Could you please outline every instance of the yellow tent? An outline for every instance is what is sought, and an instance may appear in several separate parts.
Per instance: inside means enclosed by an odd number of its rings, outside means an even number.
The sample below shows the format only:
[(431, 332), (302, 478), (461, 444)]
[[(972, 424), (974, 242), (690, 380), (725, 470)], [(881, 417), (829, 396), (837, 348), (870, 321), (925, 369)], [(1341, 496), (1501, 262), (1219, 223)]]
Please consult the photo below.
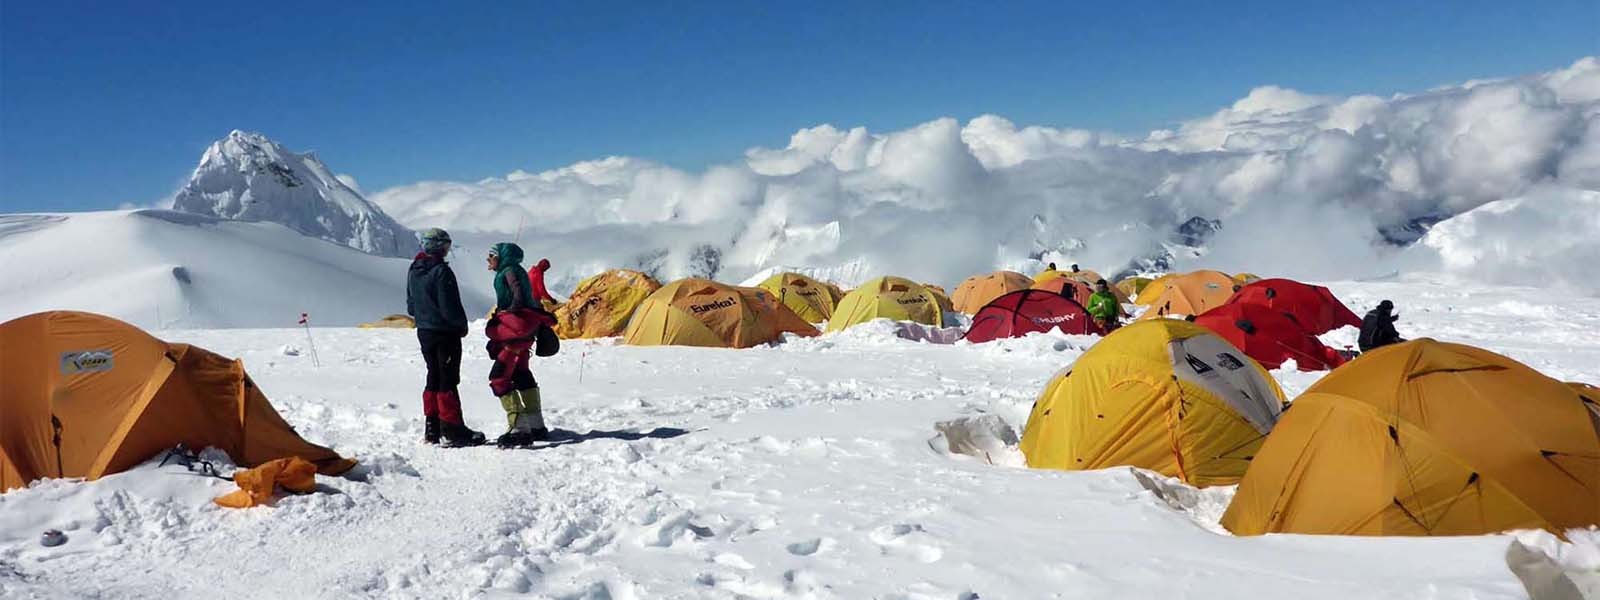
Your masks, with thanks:
[(848, 327), (879, 318), (906, 321), (913, 321), (936, 326), (943, 326), (943, 317), (937, 296), (922, 285), (907, 279), (889, 276), (868, 281), (849, 293), (841, 300), (827, 326), (826, 331), (831, 332), (842, 330)]
[(1134, 298), (1133, 303), (1137, 305), (1146, 306), (1150, 305), (1165, 292), (1167, 283), (1178, 274), (1175, 273), (1169, 273), (1157, 277), (1146, 283)]
[(812, 323), (826, 322), (831, 316), (839, 298), (834, 295), (837, 288), (807, 276), (796, 273), (782, 273), (771, 276), (757, 286), (774, 294), (787, 306), (805, 321)]
[(127, 323), (92, 313), (57, 311), (31, 315), (0, 324), (0, 362), (5, 368), (0, 380), (0, 491), (21, 487), (36, 479), (78, 477), (93, 479), (121, 472), (181, 443), (196, 449), (214, 447), (225, 451), (236, 464), (251, 467), (277, 458), (298, 457), (312, 463), (324, 474), (340, 474), (356, 464), (331, 450), (304, 440), (287, 424), (245, 372), (241, 363), (192, 345), (164, 342)]
[(660, 288), (641, 303), (625, 332), (624, 343), (632, 345), (672, 345), (745, 348), (777, 340), (785, 332), (808, 336), (818, 335), (816, 327), (806, 322), (765, 289), (732, 286), (704, 279), (690, 278), (676, 281)]
[(1600, 429), (1576, 390), (1509, 358), (1471, 346), (1421, 339), (1376, 349), (1333, 371), (1299, 397), (1258, 453), (1221, 522), (1235, 534), (1252, 535), (1275, 532), (1352, 535), (1475, 535), (1519, 528), (1542, 528), (1556, 532), (1600, 524)]
[(592, 276), (581, 281), (568, 301), (553, 310), (557, 319), (556, 334), (566, 339), (621, 336), (638, 306), (649, 296), (662, 287), (658, 281), (639, 271), (615, 269)]
[[(1226, 274), (1218, 271), (1200, 270), (1176, 276), (1164, 281), (1164, 291), (1150, 303), (1150, 308), (1139, 319), (1150, 319), (1178, 315), (1199, 315), (1210, 309), (1226, 303), (1240, 285)], [(1147, 291), (1157, 283), (1152, 282)]]
[(1279, 416), (1284, 397), (1281, 390), (1264, 369), (1239, 350), (1206, 329), (1185, 321), (1160, 320), (1135, 323), (1112, 332), (1049, 382), (1033, 408), (1020, 444), (1030, 467), (1069, 470), (1097, 469), (1125, 465), (1150, 469), (1197, 486), (1236, 484)]
[(1134, 276), (1126, 278), (1117, 282), (1114, 287), (1122, 293), (1122, 295), (1128, 298), (1136, 298), (1146, 287), (1153, 279), (1145, 277)]
[(1263, 279), (1259, 276), (1252, 273), (1238, 273), (1231, 276), (1238, 284), (1242, 285)]
[(931, 284), (923, 284), (923, 287), (933, 294), (937, 304), (942, 312), (950, 312), (954, 311), (953, 304), (946, 291), (942, 286)]
[(972, 276), (963, 281), (955, 290), (953, 298), (953, 309), (971, 315), (995, 299), (1008, 293), (1029, 288), (1035, 282), (1024, 274), (1012, 271), (998, 271), (988, 274)]
[(378, 320), (366, 323), (360, 324), (358, 328), (415, 328), (415, 322), (413, 318), (407, 315), (393, 314)]

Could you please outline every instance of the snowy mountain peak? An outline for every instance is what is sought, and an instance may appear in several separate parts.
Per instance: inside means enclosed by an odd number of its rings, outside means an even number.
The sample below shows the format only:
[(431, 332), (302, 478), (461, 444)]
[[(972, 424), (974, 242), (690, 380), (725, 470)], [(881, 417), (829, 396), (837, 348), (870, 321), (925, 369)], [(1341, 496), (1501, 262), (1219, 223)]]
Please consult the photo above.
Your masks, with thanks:
[(415, 248), (415, 235), (342, 181), (312, 153), (293, 153), (260, 133), (235, 130), (208, 148), (190, 179), (174, 198), (175, 210), (229, 219), (279, 223), (306, 235), (342, 244), (371, 254), (383, 256), (408, 256)]

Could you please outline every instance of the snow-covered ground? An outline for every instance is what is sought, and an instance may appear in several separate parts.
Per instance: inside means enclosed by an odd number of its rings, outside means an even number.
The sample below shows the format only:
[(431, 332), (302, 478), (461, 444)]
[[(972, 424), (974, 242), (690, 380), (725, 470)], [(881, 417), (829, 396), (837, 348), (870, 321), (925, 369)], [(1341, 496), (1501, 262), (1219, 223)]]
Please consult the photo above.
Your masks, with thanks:
[[(300, 330), (168, 330), (157, 334), (239, 357), (288, 420), (310, 439), (329, 444), (364, 461), (361, 478), (318, 478), (326, 491), (244, 511), (209, 504), (231, 484), (152, 464), (91, 483), (51, 481), (0, 496), (0, 597), (300, 597), (501, 597), (519, 594), (560, 598), (1522, 598), (1525, 592), (1503, 561), (1510, 535), (1448, 538), (1232, 537), (1216, 525), (1232, 489), (1192, 490), (1164, 480), (1151, 491), (1132, 469), (1060, 473), (1007, 466), (1016, 456), (991, 456), (994, 462), (936, 451), (935, 422), (995, 414), (1019, 428), (1044, 381), (1095, 341), (1093, 337), (1037, 336), (982, 345), (934, 345), (898, 340), (885, 322), (836, 334), (747, 350), (617, 346), (613, 340), (566, 343), (560, 356), (534, 363), (553, 425), (586, 434), (580, 439), (536, 450), (444, 449), (422, 445), (418, 396), (424, 370), (410, 330), (316, 329), (317, 369)], [(1600, 381), (1600, 299), (1530, 288), (1470, 286), (1414, 278), (1401, 281), (1332, 283), (1333, 290), (1359, 312), (1386, 297), (1399, 307), (1401, 333), (1481, 345), (1565, 380)], [(466, 341), (464, 404), (471, 425), (497, 434), (504, 420), (482, 379), (488, 368), (479, 332)], [(1321, 375), (1275, 371), (1292, 396)], [(48, 528), (65, 530), (70, 542), (50, 549), (37, 542)], [(1325, 336), (1340, 345), (1354, 341), (1348, 328)]]

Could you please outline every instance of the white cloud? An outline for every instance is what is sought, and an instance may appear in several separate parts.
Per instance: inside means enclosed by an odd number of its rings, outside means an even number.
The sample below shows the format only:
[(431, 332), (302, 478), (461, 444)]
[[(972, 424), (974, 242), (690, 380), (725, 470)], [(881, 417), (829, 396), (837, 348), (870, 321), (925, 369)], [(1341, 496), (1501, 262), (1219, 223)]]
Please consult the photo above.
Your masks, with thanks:
[(889, 133), (822, 125), (797, 131), (783, 149), (752, 148), (738, 161), (692, 173), (633, 158), (611, 157), (538, 173), (521, 172), (477, 182), (423, 182), (381, 191), (371, 198), (410, 228), (438, 226), (492, 236), (523, 231), (531, 254), (550, 255), (567, 281), (606, 266), (646, 266), (669, 278), (712, 269), (732, 282), (778, 264), (898, 274), (947, 284), (994, 267), (1032, 268), (1039, 257), (1067, 258), (1103, 272), (1115, 272), (1168, 244), (1176, 227), (1195, 216), (1224, 222), (1204, 257), (1180, 258), (1178, 267), (1205, 266), (1311, 277), (1377, 275), (1395, 249), (1382, 238), (1420, 234), (1415, 226), (1538, 189), (1600, 189), (1600, 60), (1585, 58), (1564, 69), (1517, 79), (1472, 82), (1408, 95), (1327, 97), (1266, 85), (1212, 115), (1135, 138), (1077, 129), (1017, 125), (999, 116), (984, 115), (963, 124), (947, 117)]

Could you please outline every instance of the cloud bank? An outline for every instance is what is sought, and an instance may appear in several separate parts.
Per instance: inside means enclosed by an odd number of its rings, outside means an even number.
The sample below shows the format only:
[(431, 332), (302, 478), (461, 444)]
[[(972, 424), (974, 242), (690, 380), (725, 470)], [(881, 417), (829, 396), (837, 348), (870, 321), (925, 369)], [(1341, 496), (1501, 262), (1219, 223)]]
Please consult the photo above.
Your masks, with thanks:
[(538, 173), (517, 172), (476, 182), (424, 182), (383, 190), (371, 198), (409, 228), (439, 226), (487, 239), (518, 236), (531, 254), (551, 256), (567, 281), (605, 267), (646, 268), (665, 278), (706, 274), (734, 282), (768, 267), (808, 265), (850, 281), (890, 272), (946, 285), (991, 268), (1032, 269), (1042, 261), (1075, 262), (1109, 273), (1155, 266), (1220, 268), (1311, 278), (1359, 277), (1386, 273), (1399, 247), (1416, 241), (1436, 222), (1498, 200), (1523, 197), (1526, 204), (1600, 187), (1600, 60), (1591, 57), (1554, 71), (1509, 80), (1475, 81), (1392, 97), (1311, 95), (1273, 86), (1260, 87), (1217, 113), (1139, 137), (1068, 128), (1021, 126), (989, 114), (963, 123), (947, 117), (891, 133), (822, 125), (796, 132), (784, 148), (751, 148), (742, 158), (698, 172), (687, 172), (635, 158), (611, 157)]

